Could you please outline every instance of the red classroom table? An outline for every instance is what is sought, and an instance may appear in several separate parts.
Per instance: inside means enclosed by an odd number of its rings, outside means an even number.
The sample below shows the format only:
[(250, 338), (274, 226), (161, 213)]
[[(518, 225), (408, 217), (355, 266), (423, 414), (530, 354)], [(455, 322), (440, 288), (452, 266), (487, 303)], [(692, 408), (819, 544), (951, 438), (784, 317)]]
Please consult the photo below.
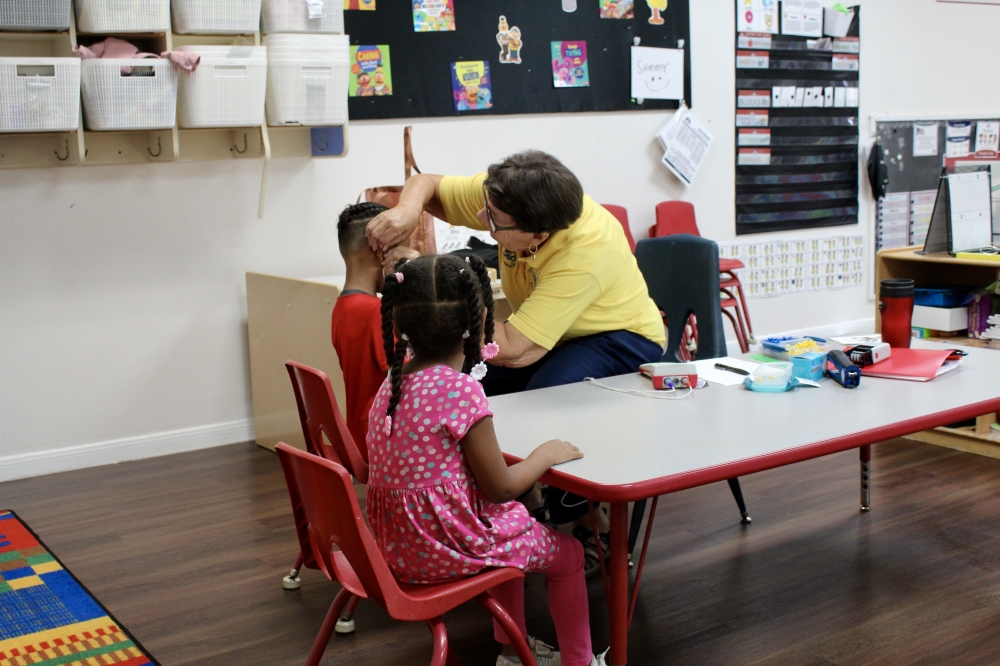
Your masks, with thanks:
[[(569, 440), (585, 452), (585, 458), (551, 469), (541, 481), (611, 505), (611, 548), (609, 604), (611, 647), (608, 663), (614, 666), (626, 665), (630, 608), (627, 559), (628, 503), (746, 475), (859, 447), (862, 467), (862, 505), (867, 509), (869, 445), (1000, 410), (1000, 353), (986, 349), (964, 348), (969, 354), (960, 367), (927, 383), (865, 377), (857, 389), (848, 390), (828, 379), (818, 388), (801, 388), (781, 394), (755, 393), (738, 386), (712, 385), (680, 400), (661, 400), (616, 392), (582, 383), (496, 397), (490, 400), (499, 442), (509, 463), (524, 459), (536, 445), (553, 438)], [(651, 390), (648, 380), (634, 374), (601, 380), (614, 388)], [(948, 346), (914, 340), (914, 346), (943, 349)]]

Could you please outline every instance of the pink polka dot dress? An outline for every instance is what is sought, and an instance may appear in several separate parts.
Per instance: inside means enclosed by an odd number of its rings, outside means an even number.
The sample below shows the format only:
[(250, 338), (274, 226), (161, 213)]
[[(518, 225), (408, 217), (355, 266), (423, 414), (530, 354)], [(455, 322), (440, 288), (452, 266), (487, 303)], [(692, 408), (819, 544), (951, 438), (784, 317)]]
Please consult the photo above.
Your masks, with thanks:
[(520, 502), (493, 503), (481, 495), (462, 450), (461, 440), (473, 424), (492, 413), (481, 385), (476, 380), (445, 365), (402, 376), (401, 397), (394, 414), (391, 435), (386, 436), (383, 429), (392, 388), (388, 380), (381, 387), (369, 415), (368, 443), (370, 463), (367, 503), (368, 519), (381, 549), (398, 580), (411, 583), (435, 582), (470, 576), (488, 567), (515, 567), (528, 572), (546, 568), (558, 552), (556, 534), (534, 520)]

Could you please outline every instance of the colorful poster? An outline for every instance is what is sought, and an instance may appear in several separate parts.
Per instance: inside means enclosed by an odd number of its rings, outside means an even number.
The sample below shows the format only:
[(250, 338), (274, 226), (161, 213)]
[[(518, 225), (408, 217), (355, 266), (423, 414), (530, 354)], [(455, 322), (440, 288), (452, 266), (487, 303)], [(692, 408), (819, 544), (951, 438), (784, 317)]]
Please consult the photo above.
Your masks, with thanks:
[(344, 10), (367, 10), (372, 11), (376, 9), (376, 0), (344, 0)]
[(456, 25), (454, 11), (454, 0), (413, 0), (412, 5), (415, 32), (447, 31), (456, 31)]
[(630, 19), (634, 17), (634, 5), (633, 0), (599, 0), (600, 6), (600, 17), (606, 19)]
[(385, 96), (392, 95), (392, 88), (390, 54), (389, 45), (358, 45), (350, 47), (350, 56), (352, 77), (349, 82), (349, 97), (374, 96)]
[(555, 88), (576, 87), (584, 87), (589, 86), (589, 74), (587, 60), (587, 49), (585, 41), (552, 41), (551, 45), (553, 78), (553, 84)]
[(452, 82), (454, 103), (456, 111), (463, 111), (488, 109), (492, 107), (492, 100), (489, 63), (485, 61), (465, 61), (451, 63)]

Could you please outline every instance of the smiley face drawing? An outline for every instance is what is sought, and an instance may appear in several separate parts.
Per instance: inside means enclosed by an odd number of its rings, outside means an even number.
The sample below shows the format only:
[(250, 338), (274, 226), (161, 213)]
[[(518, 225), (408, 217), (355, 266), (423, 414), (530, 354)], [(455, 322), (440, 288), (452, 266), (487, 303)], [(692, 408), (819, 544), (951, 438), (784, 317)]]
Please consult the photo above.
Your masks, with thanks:
[(655, 92), (659, 92), (667, 89), (671, 83), (671, 79), (662, 72), (647, 70), (645, 73), (645, 84), (648, 90)]

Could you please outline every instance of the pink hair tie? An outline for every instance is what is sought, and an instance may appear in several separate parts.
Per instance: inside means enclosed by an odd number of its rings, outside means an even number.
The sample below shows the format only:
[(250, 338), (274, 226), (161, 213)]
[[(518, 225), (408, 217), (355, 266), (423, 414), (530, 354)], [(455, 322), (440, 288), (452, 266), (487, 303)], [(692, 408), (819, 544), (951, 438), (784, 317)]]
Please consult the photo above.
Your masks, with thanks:
[(460, 269), (460, 274), (464, 274), (465, 269), (463, 268), (464, 269)]
[(498, 354), (500, 349), (499, 349), (498, 343), (494, 342), (490, 342), (483, 346), (481, 350), (481, 355), (483, 359), (488, 360), (495, 358)]
[(392, 416), (386, 416), (383, 428), (383, 433), (387, 436), (391, 436), (392, 426)]
[(397, 283), (403, 283), (404, 279), (404, 275), (400, 272), (395, 272), (394, 274), (397, 280)]

